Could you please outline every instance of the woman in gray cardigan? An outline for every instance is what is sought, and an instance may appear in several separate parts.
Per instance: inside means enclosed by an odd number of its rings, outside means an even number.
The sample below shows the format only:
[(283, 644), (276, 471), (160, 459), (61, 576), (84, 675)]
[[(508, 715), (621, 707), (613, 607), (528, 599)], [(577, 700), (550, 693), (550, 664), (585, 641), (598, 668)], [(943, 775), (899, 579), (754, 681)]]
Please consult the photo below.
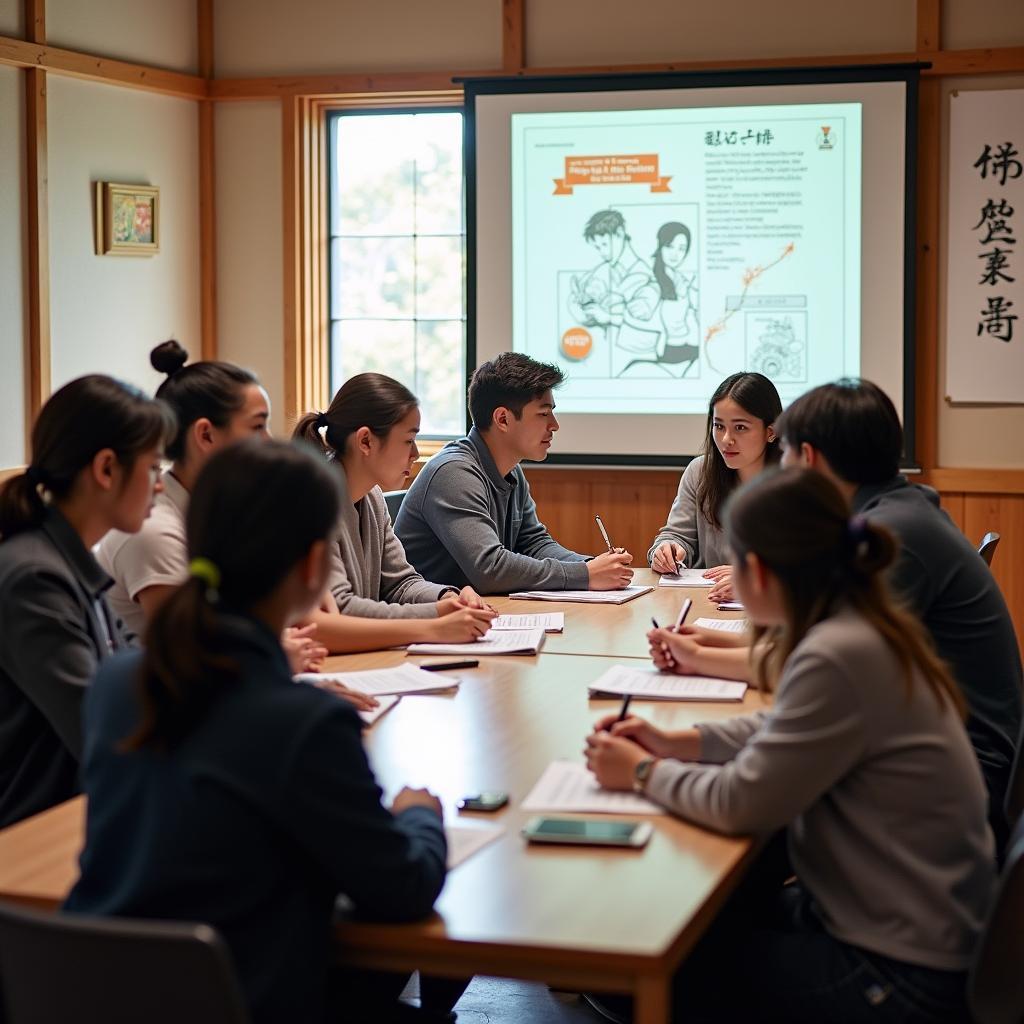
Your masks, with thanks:
[(721, 514), (726, 499), (739, 484), (751, 479), (779, 459), (777, 439), (772, 425), (783, 409), (775, 385), (763, 374), (741, 372), (726, 378), (714, 393), (709, 404), (706, 436), (702, 454), (690, 462), (683, 474), (666, 523), (658, 533), (648, 553), (648, 561), (654, 571), (664, 574), (676, 572), (682, 566), (706, 569), (705, 576), (716, 581), (708, 596), (713, 600), (731, 600), (733, 596), (729, 580), (729, 558), (722, 530)]
[(471, 587), (459, 588), (426, 581), (410, 564), (393, 529), (382, 491), (406, 484), (418, 454), (416, 439), (421, 424), (417, 398), (399, 382), (382, 374), (363, 373), (344, 383), (325, 413), (309, 413), (297, 423), (293, 436), (320, 448), (337, 469), (342, 495), (342, 508), (337, 546), (333, 547), (329, 586), (338, 613), (322, 612), (315, 617), (318, 638), (335, 652), (364, 648), (342, 616), (382, 620), (372, 631), (372, 646), (380, 647), (415, 642), (468, 642), (485, 633), (495, 613)]
[[(735, 584), (762, 641), (755, 653), (755, 678), (775, 692), (771, 709), (669, 733), (635, 717), (618, 723), (609, 715), (588, 740), (588, 764), (605, 788), (638, 790), (683, 818), (723, 833), (768, 836), (785, 829), (790, 866), (770, 877), (763, 858), (741, 898), (734, 899), (681, 972), (687, 1020), (945, 1022), (965, 1019), (965, 975), (994, 890), (995, 864), (984, 783), (963, 724), (965, 701), (918, 621), (892, 601), (882, 578), (897, 549), (890, 533), (850, 513), (834, 484), (809, 469), (765, 475), (743, 489), (730, 506), (728, 524)], [(649, 633), (654, 661), (662, 671), (677, 671), (671, 630)], [(745, 984), (734, 984), (736, 966), (742, 964)]]

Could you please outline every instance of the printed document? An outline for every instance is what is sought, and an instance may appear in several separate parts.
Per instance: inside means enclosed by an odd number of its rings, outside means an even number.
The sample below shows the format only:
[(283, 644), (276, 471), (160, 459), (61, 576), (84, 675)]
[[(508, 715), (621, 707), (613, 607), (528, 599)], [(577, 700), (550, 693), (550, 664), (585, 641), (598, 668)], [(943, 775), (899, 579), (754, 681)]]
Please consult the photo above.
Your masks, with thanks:
[(532, 591), (516, 592), (509, 595), (511, 599), (575, 603), (606, 604), (621, 605), (653, 590), (653, 586), (642, 586), (636, 585), (613, 591), (575, 591), (571, 590), (553, 591)]
[(296, 681), (317, 685), (319, 681), (335, 681), (355, 690), (375, 696), (427, 693), (452, 689), (459, 685), (459, 679), (427, 672), (413, 665), (406, 663), (396, 667), (363, 671), (312, 674), (302, 674), (295, 677)]
[(589, 688), (590, 696), (605, 695), (624, 696), (628, 694), (646, 699), (674, 701), (741, 701), (747, 688), (747, 683), (709, 677), (667, 674), (652, 668), (635, 669), (615, 664), (599, 677)]
[(563, 812), (629, 814), (664, 814), (663, 809), (638, 794), (605, 790), (599, 786), (591, 772), (581, 762), (557, 760), (550, 764), (522, 804), (522, 810), (533, 812)]
[(564, 629), (564, 612), (543, 614), (501, 614), (491, 621), (490, 630), (540, 629), (550, 633), (561, 633)]
[(408, 645), (407, 654), (455, 654), (476, 656), (483, 655), (501, 655), (536, 654), (543, 644), (545, 633), (542, 628), (521, 630), (498, 630), (490, 629), (478, 640), (467, 643), (419, 643)]

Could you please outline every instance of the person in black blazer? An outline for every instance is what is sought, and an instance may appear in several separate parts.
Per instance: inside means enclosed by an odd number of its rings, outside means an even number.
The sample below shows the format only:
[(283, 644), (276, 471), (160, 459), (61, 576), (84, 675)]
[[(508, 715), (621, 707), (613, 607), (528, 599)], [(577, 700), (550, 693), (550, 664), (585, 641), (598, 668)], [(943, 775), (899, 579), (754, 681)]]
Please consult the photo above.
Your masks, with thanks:
[(446, 848), (439, 801), (427, 791), (404, 789), (387, 809), (362, 747), (359, 716), (349, 704), (315, 687), (294, 683), (278, 638), (286, 624), (313, 608), (323, 590), (340, 506), (335, 474), (311, 453), (283, 443), (245, 441), (213, 456), (196, 481), (187, 517), (191, 577), (159, 607), (149, 627), (146, 651), (112, 659), (102, 666), (85, 703), (84, 787), (90, 801), (80, 877), (66, 903), (66, 911), (206, 921), (222, 933), (230, 949), (255, 1023), (330, 1020), (330, 1006), (342, 1001), (354, 1020), (387, 1020), (405, 979), (380, 974), (330, 976), (331, 919), (338, 895), (346, 896), (357, 914), (398, 922), (427, 915), (445, 882)]
[(52, 395), (41, 411), (32, 431), (32, 460), (26, 471), (9, 479), (0, 491), (0, 760), (0, 828), (66, 800), (77, 792), (78, 764), (81, 752), (80, 709), (82, 695), (101, 660), (130, 641), (108, 608), (103, 594), (112, 583), (89, 551), (109, 529), (138, 532), (152, 507), (164, 443), (175, 427), (171, 411), (138, 390), (107, 377), (93, 374), (71, 382)]

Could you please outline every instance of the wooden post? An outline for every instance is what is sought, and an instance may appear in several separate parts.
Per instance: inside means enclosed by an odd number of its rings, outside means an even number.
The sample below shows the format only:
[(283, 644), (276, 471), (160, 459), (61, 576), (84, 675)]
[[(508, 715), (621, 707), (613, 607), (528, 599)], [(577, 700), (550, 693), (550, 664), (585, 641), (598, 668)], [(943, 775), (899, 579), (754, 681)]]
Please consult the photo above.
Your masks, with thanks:
[[(201, 350), (203, 359), (211, 360), (217, 357), (216, 231), (215, 210), (215, 130), (214, 126), (215, 106), (211, 100), (205, 99), (199, 102), (199, 214)], [(213, 0), (197, 0), (197, 15), (200, 75), (209, 82), (214, 76)]]

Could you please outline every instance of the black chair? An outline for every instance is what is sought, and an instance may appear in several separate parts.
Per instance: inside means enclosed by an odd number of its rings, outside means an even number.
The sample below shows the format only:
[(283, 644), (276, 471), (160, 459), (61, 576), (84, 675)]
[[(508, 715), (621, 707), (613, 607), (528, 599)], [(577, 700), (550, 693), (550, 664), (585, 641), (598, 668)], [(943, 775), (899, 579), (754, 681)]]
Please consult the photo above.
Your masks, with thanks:
[(396, 490), (384, 492), (384, 497), (391, 520), (393, 524), (397, 518), (403, 500), (407, 492), (406, 490)]
[(155, 1024), (248, 1024), (249, 1019), (226, 946), (213, 928), (202, 924), (89, 917), (56, 913), (42, 913), (0, 903), (0, 986), (10, 1024)]
[(1021, 748), (1024, 743), (1024, 724), (1022, 724), (1010, 776), (1005, 795), (1004, 808), (1008, 823), (1012, 824), (1021, 820), (1024, 815), (1024, 753)]
[(1024, 926), (1024, 818), (1017, 825), (1009, 844), (1000, 883), (970, 970), (968, 982), (968, 1001), (973, 1021), (977, 1024), (1020, 1024), (1024, 1015)]
[(978, 549), (979, 553), (987, 565), (991, 566), (992, 560), (997, 546), (1000, 540), (1000, 534), (993, 532), (988, 532), (982, 539)]

